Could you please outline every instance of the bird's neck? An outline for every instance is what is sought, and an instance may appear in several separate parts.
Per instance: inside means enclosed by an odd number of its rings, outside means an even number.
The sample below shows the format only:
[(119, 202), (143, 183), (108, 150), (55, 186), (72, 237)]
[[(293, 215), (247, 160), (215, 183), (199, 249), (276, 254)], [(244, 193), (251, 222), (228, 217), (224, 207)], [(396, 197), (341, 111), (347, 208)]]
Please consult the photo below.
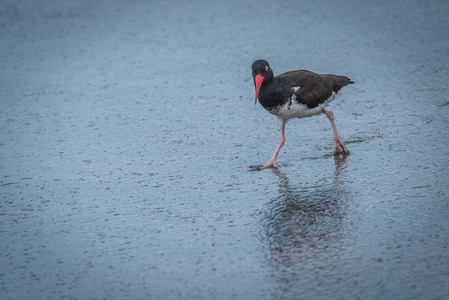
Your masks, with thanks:
[(270, 95), (276, 92), (277, 89), (278, 91), (278, 84), (275, 78), (273, 77), (267, 77), (269, 78), (264, 79), (260, 91), (260, 93), (262, 97), (265, 95)]
[(273, 108), (282, 104), (285, 102), (285, 91), (277, 81), (274, 77), (264, 80), (259, 93), (259, 100), (261, 104), (264, 108), (269, 109)]

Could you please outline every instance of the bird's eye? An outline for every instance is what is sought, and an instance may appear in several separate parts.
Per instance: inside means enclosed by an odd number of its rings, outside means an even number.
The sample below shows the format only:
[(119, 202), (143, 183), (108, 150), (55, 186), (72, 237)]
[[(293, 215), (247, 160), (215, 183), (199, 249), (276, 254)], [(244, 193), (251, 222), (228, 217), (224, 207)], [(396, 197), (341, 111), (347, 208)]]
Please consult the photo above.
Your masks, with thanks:
[(268, 66), (265, 66), (265, 71), (268, 71)]

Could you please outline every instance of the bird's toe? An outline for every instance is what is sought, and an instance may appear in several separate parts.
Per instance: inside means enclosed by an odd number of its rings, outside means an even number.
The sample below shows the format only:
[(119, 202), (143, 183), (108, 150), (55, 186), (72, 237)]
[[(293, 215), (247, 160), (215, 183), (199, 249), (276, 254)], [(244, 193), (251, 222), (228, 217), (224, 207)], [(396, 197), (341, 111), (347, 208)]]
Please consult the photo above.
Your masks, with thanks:
[(278, 168), (278, 165), (274, 162), (270, 161), (265, 164), (261, 165), (253, 165), (249, 167), (252, 170), (260, 170), (268, 168)]

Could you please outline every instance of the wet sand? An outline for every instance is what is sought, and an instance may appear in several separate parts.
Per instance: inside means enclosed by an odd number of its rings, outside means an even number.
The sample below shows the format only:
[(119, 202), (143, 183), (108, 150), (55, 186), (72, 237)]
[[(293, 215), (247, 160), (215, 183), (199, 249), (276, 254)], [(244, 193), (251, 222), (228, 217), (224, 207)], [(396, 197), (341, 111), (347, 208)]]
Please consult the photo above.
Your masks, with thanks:
[[(318, 1), (310, 2), (286, 1), (126, 1), (33, 2), (4, 0), (0, 6), (0, 138), (0, 299), (8, 299), (361, 299), (441, 299), (449, 297), (449, 181), (449, 34), (448, 1)], [(332, 156), (333, 136), (328, 119), (324, 116), (289, 121), (286, 127), (287, 141), (278, 158), (279, 170), (250, 171), (249, 166), (266, 162), (271, 157), (279, 137), (278, 122), (259, 105), (255, 106), (250, 66), (256, 58), (267, 58), (276, 75), (294, 68), (345, 75), (356, 82), (344, 89), (328, 108), (334, 112), (339, 133), (351, 152), (349, 156)]]

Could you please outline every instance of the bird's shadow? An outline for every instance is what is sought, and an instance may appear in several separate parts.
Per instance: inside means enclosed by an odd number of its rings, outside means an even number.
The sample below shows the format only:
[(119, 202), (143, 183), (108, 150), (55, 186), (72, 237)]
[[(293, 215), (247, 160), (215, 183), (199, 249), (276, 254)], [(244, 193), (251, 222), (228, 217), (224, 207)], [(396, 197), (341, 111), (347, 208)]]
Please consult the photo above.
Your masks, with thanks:
[(313, 181), (309, 178), (299, 179), (295, 178), (294, 185), (286, 174), (276, 169), (270, 169), (279, 184), (279, 196), (269, 202), (262, 218), (263, 237), (269, 250), (269, 262), (276, 270), (285, 269), (290, 270), (301, 265), (307, 257), (312, 257), (318, 252), (337, 247), (339, 238), (341, 235), (342, 221), (346, 215), (345, 200), (348, 194), (345, 188), (344, 179), (345, 170), (347, 163), (347, 155), (334, 156), (335, 170), (333, 175)]

